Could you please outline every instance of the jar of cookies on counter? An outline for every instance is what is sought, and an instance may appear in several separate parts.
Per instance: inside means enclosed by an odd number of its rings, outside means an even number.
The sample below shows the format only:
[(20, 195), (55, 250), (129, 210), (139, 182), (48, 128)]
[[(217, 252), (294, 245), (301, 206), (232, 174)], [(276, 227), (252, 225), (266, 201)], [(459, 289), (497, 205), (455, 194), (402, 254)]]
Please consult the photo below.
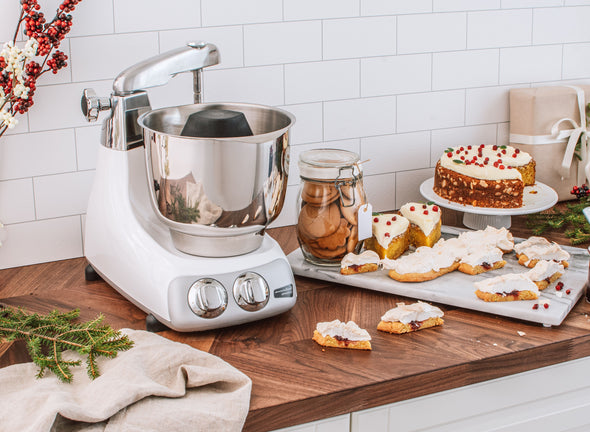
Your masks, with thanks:
[(339, 265), (342, 258), (349, 252), (358, 253), (362, 244), (358, 239), (358, 224), (357, 215), (359, 207), (367, 202), (363, 186), (362, 171), (359, 162), (359, 155), (353, 152), (335, 149), (316, 149), (301, 153), (299, 160), (301, 183), (297, 206), (298, 212), (297, 236), (304, 258), (311, 263), (321, 265)]

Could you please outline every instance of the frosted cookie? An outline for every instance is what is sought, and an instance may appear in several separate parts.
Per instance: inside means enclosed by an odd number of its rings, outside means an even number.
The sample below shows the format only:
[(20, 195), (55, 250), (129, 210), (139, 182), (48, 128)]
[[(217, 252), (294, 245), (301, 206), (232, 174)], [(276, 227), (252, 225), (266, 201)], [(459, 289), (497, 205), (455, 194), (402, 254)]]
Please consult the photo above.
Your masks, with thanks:
[(457, 269), (459, 264), (453, 256), (445, 253), (444, 249), (435, 249), (424, 246), (418, 248), (415, 252), (401, 257), (395, 260), (382, 260), (383, 268), (389, 270), (388, 274), (393, 279), (402, 282), (421, 282), (431, 280)]
[(409, 220), (410, 224), (409, 231), (409, 242), (417, 247), (424, 246), (432, 247), (441, 237), (441, 213), (440, 208), (436, 205), (411, 202), (402, 206), (400, 210), (400, 214)]
[(539, 292), (537, 285), (529, 278), (523, 274), (508, 274), (491, 278), (480, 281), (474, 283), (476, 289), (475, 293), (477, 297), (487, 302), (515, 301), (516, 300), (533, 300), (538, 298)]
[(503, 251), (495, 246), (486, 245), (471, 252), (462, 257), (459, 264), (458, 270), (467, 274), (474, 275), (504, 267), (507, 262), (502, 259)]
[(562, 276), (564, 271), (564, 267), (560, 262), (540, 260), (532, 269), (524, 274), (535, 283), (540, 290), (544, 290), (549, 284), (554, 282)]
[(340, 273), (344, 275), (349, 275), (374, 271), (378, 270), (380, 259), (379, 255), (373, 251), (367, 250), (358, 255), (353, 253), (349, 253), (342, 258)]
[(377, 328), (379, 330), (391, 333), (400, 334), (411, 332), (444, 324), (444, 322), (442, 318), (443, 314), (442, 310), (437, 307), (419, 301), (413, 304), (407, 305), (403, 303), (398, 303), (396, 308), (390, 309), (382, 316)]
[(560, 262), (566, 269), (569, 265), (568, 260), (570, 258), (570, 254), (564, 250), (555, 242), (549, 242), (546, 238), (534, 236), (514, 246), (514, 250), (518, 259), (519, 264), (531, 268), (535, 267), (538, 261), (543, 260)]
[(372, 237), (365, 240), (364, 248), (377, 252), (380, 258), (395, 259), (404, 253), (409, 246), (409, 238), (408, 231), (410, 223), (406, 218), (400, 215), (392, 214), (378, 214), (373, 217), (372, 228)]
[(458, 238), (467, 244), (474, 245), (478, 247), (486, 245), (494, 246), (500, 249), (505, 253), (512, 251), (514, 247), (514, 240), (512, 234), (504, 227), (498, 229), (490, 226), (487, 226), (485, 230), (471, 231), (467, 231), (460, 234)]
[(367, 350), (371, 350), (371, 337), (367, 331), (359, 327), (355, 322), (351, 321), (344, 323), (339, 320), (334, 320), (330, 322), (322, 322), (318, 323), (312, 339), (320, 345), (330, 347)]
[(445, 254), (452, 258), (458, 262), (472, 250), (465, 242), (458, 238), (454, 237), (453, 238), (445, 239), (441, 238), (433, 247), (433, 249)]

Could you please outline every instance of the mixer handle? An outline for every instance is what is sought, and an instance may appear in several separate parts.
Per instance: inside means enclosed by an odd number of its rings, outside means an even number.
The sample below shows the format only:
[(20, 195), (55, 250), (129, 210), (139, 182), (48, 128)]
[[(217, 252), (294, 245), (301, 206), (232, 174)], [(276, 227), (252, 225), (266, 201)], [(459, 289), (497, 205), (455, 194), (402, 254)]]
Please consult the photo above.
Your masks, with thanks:
[(123, 96), (144, 89), (166, 84), (174, 76), (180, 73), (194, 71), (195, 89), (200, 88), (200, 70), (205, 67), (218, 64), (220, 60), (219, 51), (214, 44), (203, 42), (187, 43), (187, 46), (166, 52), (143, 61), (130, 67), (119, 74), (113, 84), (114, 95)]

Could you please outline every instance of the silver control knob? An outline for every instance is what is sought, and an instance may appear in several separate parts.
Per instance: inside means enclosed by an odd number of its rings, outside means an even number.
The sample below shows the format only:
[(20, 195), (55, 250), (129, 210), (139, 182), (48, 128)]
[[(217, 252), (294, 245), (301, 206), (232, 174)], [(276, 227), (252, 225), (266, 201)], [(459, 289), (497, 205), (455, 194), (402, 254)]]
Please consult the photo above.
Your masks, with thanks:
[(111, 108), (111, 102), (110, 98), (98, 97), (93, 89), (84, 89), (82, 98), (81, 99), (81, 108), (84, 115), (89, 122), (93, 122), (97, 120), (100, 112), (112, 109)]
[(197, 315), (203, 318), (213, 318), (222, 314), (227, 307), (228, 301), (227, 292), (221, 283), (214, 279), (208, 278), (204, 278), (197, 281), (190, 286), (188, 293), (188, 303), (191, 310)]
[(253, 272), (245, 272), (236, 279), (233, 286), (233, 293), (236, 303), (243, 309), (247, 311), (256, 311), (265, 307), (268, 302), (270, 297), (270, 293), (268, 285), (264, 278), (258, 274)]

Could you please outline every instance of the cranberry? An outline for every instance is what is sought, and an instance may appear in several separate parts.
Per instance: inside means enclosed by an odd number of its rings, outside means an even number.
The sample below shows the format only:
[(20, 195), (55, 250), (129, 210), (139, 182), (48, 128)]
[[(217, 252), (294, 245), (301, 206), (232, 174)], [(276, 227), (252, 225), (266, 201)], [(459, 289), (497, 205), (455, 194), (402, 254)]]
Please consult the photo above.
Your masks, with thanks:
[(386, 237), (390, 237), (390, 233), (387, 232), (383, 235)]
[(500, 152), (503, 154), (506, 154), (506, 152), (507, 154), (506, 149), (504, 149)]
[(471, 150), (472, 148), (471, 144), (470, 146), (469, 144), (467, 147), (468, 150)]
[(558, 282), (560, 283), (557, 283), (555, 288), (557, 291), (561, 291), (563, 287), (563, 283), (562, 282)]
[(436, 205), (432, 207), (432, 211), (437, 212), (438, 212), (438, 208)]
[(425, 205), (424, 203), (422, 206), (423, 209), (426, 209), (427, 207), (426, 203)]
[(515, 154), (514, 152), (512, 155), (513, 158), (516, 158), (517, 156), (516, 152)]
[(392, 221), (396, 221), (397, 219), (396, 215), (395, 217), (394, 215), (391, 219)]
[(503, 165), (499, 165), (499, 169), (503, 170), (504, 168), (505, 170), (505, 166)]
[(547, 309), (549, 308), (549, 304), (548, 303), (544, 303), (543, 306), (546, 310)]
[(571, 294), (571, 290), (569, 289), (567, 289), (566, 292), (567, 295)]
[(379, 222), (379, 218), (377, 217), (376, 216), (373, 220), (374, 224), (375, 223)]
[(415, 207), (413, 206), (411, 206), (410, 209), (410, 211), (415, 211)]
[(492, 148), (492, 150), (496, 151), (498, 148), (498, 146), (497, 145), (493, 145)]
[(462, 160), (465, 160), (465, 157), (464, 156), (460, 156), (461, 161)]
[(515, 149), (515, 153), (517, 154), (521, 152), (520, 151), (519, 149)]
[(454, 155), (452, 154), (454, 153), (450, 152), (446, 154), (448, 155), (447, 156), (450, 158)]
[(424, 210), (423, 214), (426, 215), (428, 215), (428, 210)]
[(536, 304), (533, 304), (532, 308), (535, 310), (539, 308), (539, 304), (538, 303), (534, 303)]
[(386, 224), (386, 225), (390, 226), (388, 225), (391, 225), (391, 221), (387, 221)]

